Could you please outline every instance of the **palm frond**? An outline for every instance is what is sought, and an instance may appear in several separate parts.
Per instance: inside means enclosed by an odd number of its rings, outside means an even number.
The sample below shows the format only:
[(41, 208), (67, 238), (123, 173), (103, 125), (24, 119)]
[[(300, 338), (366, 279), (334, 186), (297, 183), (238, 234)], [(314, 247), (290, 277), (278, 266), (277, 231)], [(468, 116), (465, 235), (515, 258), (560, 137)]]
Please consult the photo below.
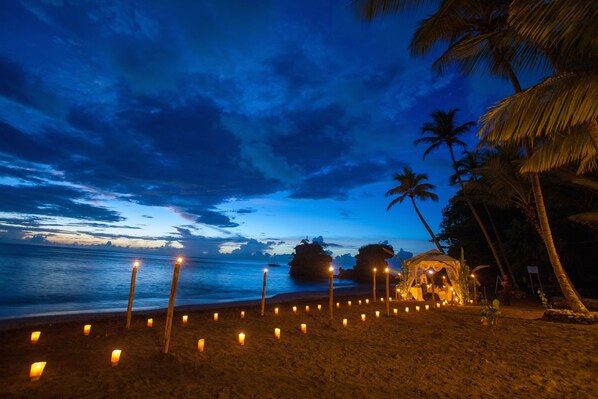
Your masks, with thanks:
[(417, 8), (427, 4), (437, 3), (439, 1), (431, 0), (353, 0), (357, 5), (359, 14), (369, 20), (371, 20), (380, 15), (394, 14), (399, 12)]
[(568, 128), (598, 120), (598, 71), (588, 71), (568, 72), (546, 79), (542, 82), (526, 90), (511, 96), (501, 101), (481, 117), (481, 127), (478, 134), (486, 141), (492, 144), (511, 142), (522, 142), (532, 138), (550, 135), (567, 130)]
[(594, 230), (598, 230), (598, 211), (591, 211), (589, 212), (579, 213), (568, 217), (569, 220), (586, 225)]

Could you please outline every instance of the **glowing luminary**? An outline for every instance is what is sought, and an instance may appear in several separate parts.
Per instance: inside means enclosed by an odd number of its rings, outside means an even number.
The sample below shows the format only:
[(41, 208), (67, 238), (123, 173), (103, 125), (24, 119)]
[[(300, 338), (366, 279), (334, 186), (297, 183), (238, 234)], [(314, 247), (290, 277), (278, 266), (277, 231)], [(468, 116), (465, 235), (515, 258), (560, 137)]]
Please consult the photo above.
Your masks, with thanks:
[(241, 346), (244, 346), (245, 344), (245, 334), (243, 333), (239, 333), (238, 336), (238, 341)]
[(183, 315), (182, 318), (182, 322), (185, 326), (187, 324), (188, 320), (188, 315)]
[(281, 332), (280, 328), (275, 328), (274, 333), (276, 339), (279, 340), (281, 339)]
[(378, 318), (380, 317), (380, 311), (376, 311), (375, 314), (377, 319)]
[(343, 327), (347, 327), (347, 323), (348, 323), (347, 319), (343, 319), (342, 323)]
[(320, 304), (318, 304), (317, 307), (318, 310), (321, 310), (322, 309), (322, 305)]
[(308, 305), (305, 307), (305, 311), (308, 312), (309, 312), (310, 308)]
[(369, 304), (369, 299), (365, 299), (366, 304)]
[(366, 321), (366, 316), (365, 314), (361, 314), (361, 321), (364, 322)]
[(409, 307), (405, 307), (405, 312), (408, 313), (409, 313)]
[(362, 304), (362, 300), (358, 300), (358, 304), (361, 305)]
[(152, 326), (153, 328), (153, 320), (154, 319), (151, 318), (147, 319), (147, 327), (151, 328)]
[(39, 380), (43, 372), (46, 362), (36, 362), (31, 364), (30, 371), (30, 381), (35, 381)]
[(397, 308), (393, 308), (393, 313), (394, 315), (398, 315), (398, 309)]
[(91, 328), (91, 325), (84, 325), (83, 332), (85, 336), (89, 336)]
[(294, 313), (297, 313), (297, 307), (295, 306), (294, 305), (292, 309)]
[(245, 316), (245, 311), (241, 311), (240, 316), (242, 318), (246, 317)]
[(111, 366), (114, 367), (118, 366), (120, 359), (120, 358), (122, 351), (118, 349), (116, 349), (112, 351), (111, 358)]
[(214, 321), (218, 321), (219, 319), (219, 317), (218, 313), (214, 313), (213, 317)]
[(469, 299), (469, 303), (472, 304), (475, 302), (471, 299), (470, 301)]
[(302, 333), (306, 334), (307, 332), (307, 326), (306, 324), (302, 324), (300, 325), (301, 331)]
[(275, 315), (279, 315), (279, 308), (275, 308), (274, 311)]
[(440, 302), (437, 302), (436, 305), (437, 308), (440, 308), (441, 306)]
[(384, 298), (381, 297), (380, 300), (382, 302), (384, 302)]
[(35, 331), (31, 333), (31, 343), (35, 344), (36, 343), (37, 343), (41, 334), (41, 331)]
[(425, 306), (425, 310), (429, 310), (430, 309), (429, 305), (426, 304)]
[(348, 306), (350, 306), (352, 305), (352, 301), (348, 301), (347, 305), (348, 303)]
[(418, 313), (420, 310), (420, 306), (416, 306), (415, 309)]
[(198, 342), (198, 352), (204, 352), (205, 340), (206, 339), (199, 339)]
[(336, 305), (337, 308), (340, 308), (340, 302), (337, 302)]

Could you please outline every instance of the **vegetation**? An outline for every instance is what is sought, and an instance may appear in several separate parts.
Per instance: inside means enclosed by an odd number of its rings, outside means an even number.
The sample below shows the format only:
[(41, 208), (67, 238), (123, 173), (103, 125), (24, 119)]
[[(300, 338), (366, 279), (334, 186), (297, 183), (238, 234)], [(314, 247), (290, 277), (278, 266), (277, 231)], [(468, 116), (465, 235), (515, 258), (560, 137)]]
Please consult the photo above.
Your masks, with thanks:
[(326, 280), (329, 275), (329, 268), (333, 258), (327, 253), (319, 242), (315, 241), (310, 242), (306, 239), (296, 246), (289, 265), (291, 266), (289, 273), (291, 278), (303, 281), (311, 281)]
[[(370, 19), (380, 14), (394, 13), (425, 4), (436, 4), (436, 12), (421, 22), (413, 37), (410, 47), (413, 55), (426, 55), (441, 46), (443, 51), (432, 67), (440, 74), (455, 65), (462, 73), (485, 73), (511, 81), (514, 94), (499, 102), (481, 118), (482, 124), (479, 134), (483, 144), (492, 148), (514, 147), (521, 159), (509, 163), (530, 184), (516, 187), (522, 180), (512, 174), (503, 181), (507, 186), (513, 184), (509, 197), (525, 215), (525, 223), (531, 224), (538, 237), (568, 304), (575, 312), (589, 314), (566, 271), (553, 227), (558, 227), (560, 220), (553, 222), (547, 188), (555, 174), (539, 176), (544, 172), (563, 172), (557, 168), (572, 167), (578, 175), (585, 174), (582, 185), (596, 193), (595, 173), (598, 169), (598, 59), (598, 3), (584, 0), (559, 0), (547, 1), (525, 0), (366, 0), (357, 2), (363, 14)], [(565, 215), (570, 220), (580, 222), (595, 230), (598, 225), (598, 212), (595, 206), (581, 213)], [(517, 75), (524, 70), (550, 75), (536, 85), (523, 89)], [(497, 170), (490, 160), (486, 165), (486, 177), (489, 181)], [(461, 196), (469, 197), (468, 188), (461, 184)], [(578, 201), (569, 194), (567, 202), (571, 204)], [(482, 227), (482, 215), (474, 219)], [(569, 185), (579, 179), (569, 177)], [(492, 250), (495, 261), (499, 262), (496, 252)], [(495, 182), (504, 178), (495, 174)], [(479, 190), (485, 194), (491, 194), (491, 190)]]
[(393, 180), (400, 184), (386, 192), (386, 196), (398, 195), (398, 197), (392, 200), (388, 206), (387, 211), (391, 209), (395, 204), (403, 202), (406, 198), (410, 199), (415, 210), (422, 223), (428, 232), (438, 249), (443, 253), (445, 252), (430, 227), (423, 217), (416, 204), (415, 199), (438, 201), (438, 196), (431, 191), (436, 187), (429, 183), (424, 183), (429, 177), (425, 174), (415, 174), (412, 169), (408, 167), (404, 167), (402, 173), (396, 173)]
[(386, 260), (392, 257), (393, 250), (392, 246), (385, 244), (369, 244), (359, 248), (359, 253), (355, 256), (356, 260), (356, 263), (353, 269), (352, 279), (359, 282), (368, 282), (372, 280), (373, 272), (373, 268), (377, 268), (377, 277), (381, 280), (385, 278), (384, 271), (388, 266)]

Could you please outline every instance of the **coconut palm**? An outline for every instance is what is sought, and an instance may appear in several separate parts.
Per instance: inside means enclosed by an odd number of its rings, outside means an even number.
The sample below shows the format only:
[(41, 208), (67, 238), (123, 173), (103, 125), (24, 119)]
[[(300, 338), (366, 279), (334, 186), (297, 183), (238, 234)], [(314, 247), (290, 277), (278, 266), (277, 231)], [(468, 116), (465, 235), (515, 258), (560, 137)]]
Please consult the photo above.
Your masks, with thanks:
[(385, 193), (386, 197), (397, 195), (397, 198), (393, 199), (387, 207), (387, 211), (391, 209), (395, 204), (403, 202), (406, 198), (410, 199), (417, 214), (439, 251), (444, 252), (436, 237), (419, 210), (415, 201), (416, 198), (423, 201), (429, 199), (433, 201), (438, 201), (438, 196), (431, 191), (436, 187), (432, 184), (424, 182), (429, 179), (426, 174), (415, 174), (412, 169), (408, 167), (404, 167), (402, 173), (396, 173), (392, 179), (400, 184)]
[(488, 244), (502, 276), (507, 274), (506, 273), (493, 242), (476, 209), (471, 198), (465, 189), (464, 183), (458, 171), (457, 163), (454, 152), (454, 147), (459, 146), (465, 149), (466, 145), (459, 137), (468, 131), (474, 124), (474, 122), (467, 122), (461, 125), (457, 125), (455, 119), (455, 115), (458, 109), (452, 109), (447, 112), (438, 110), (431, 114), (433, 121), (426, 123), (422, 126), (422, 133), (428, 135), (414, 141), (415, 145), (424, 144), (429, 144), (423, 155), (424, 159), (431, 152), (445, 146), (448, 147), (457, 180), (462, 190), (465, 199)]

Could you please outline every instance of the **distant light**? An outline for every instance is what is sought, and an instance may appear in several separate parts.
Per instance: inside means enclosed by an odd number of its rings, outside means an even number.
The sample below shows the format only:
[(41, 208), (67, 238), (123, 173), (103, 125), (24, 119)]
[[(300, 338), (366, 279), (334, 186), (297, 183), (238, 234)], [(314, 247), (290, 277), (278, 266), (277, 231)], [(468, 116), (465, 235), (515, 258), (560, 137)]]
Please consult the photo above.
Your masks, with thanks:
[(331, 265), (329, 268), (330, 273), (331, 272), (335, 271), (334, 270), (334, 269)]
[(136, 260), (133, 264), (134, 268), (137, 268), (139, 266), (139, 262), (137, 261)]
[(266, 267), (264, 270), (264, 273), (268, 273), (268, 269)]
[(373, 268), (373, 271), (376, 272), (378, 270), (375, 268)]
[(429, 270), (428, 272), (430, 275), (434, 273), (434, 271), (433, 270)]
[(389, 272), (389, 268), (385, 268), (385, 272), (388, 273)]
[(178, 257), (177, 259), (177, 263), (181, 264), (183, 262), (183, 258), (182, 257)]

